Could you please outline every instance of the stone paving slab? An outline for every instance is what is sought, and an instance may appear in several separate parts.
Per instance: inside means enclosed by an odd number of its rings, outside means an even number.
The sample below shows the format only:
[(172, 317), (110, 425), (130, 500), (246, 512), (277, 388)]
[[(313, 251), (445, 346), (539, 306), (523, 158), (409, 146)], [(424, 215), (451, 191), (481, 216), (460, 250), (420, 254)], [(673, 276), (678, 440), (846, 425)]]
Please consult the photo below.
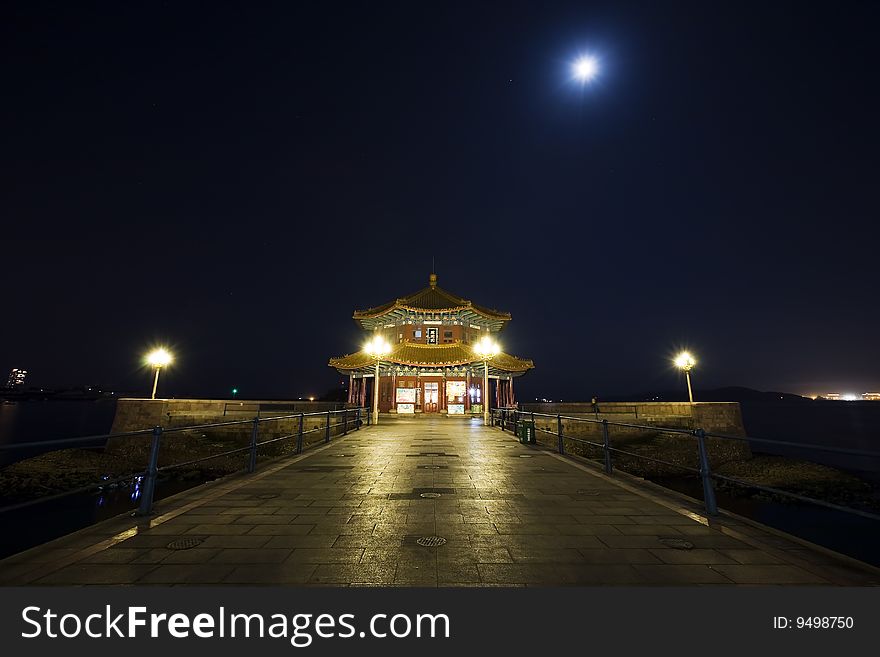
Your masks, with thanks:
[[(867, 585), (880, 583), (879, 570), (729, 516), (707, 521), (700, 508), (658, 488), (624, 476), (607, 477), (589, 464), (517, 443), (511, 436), (472, 420), (438, 416), (413, 418), (383, 417), (380, 425), (353, 432), (345, 438), (288, 461), (270, 464), (253, 475), (234, 476), (161, 501), (151, 519), (115, 518), (0, 562), (0, 585), (207, 584), (325, 586), (782, 585)], [(192, 549), (170, 550), (169, 543), (183, 537), (198, 540)], [(417, 544), (418, 538), (440, 535), (447, 542), (434, 548)], [(678, 550), (669, 539), (685, 539), (694, 547)]]

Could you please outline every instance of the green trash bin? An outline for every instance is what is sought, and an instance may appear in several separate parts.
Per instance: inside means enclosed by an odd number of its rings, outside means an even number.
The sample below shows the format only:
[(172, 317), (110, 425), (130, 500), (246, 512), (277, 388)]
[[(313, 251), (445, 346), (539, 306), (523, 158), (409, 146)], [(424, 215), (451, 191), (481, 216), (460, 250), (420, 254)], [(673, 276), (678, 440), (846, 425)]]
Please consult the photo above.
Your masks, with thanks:
[(535, 444), (535, 425), (533, 421), (520, 421), (517, 430), (519, 441), (523, 444)]

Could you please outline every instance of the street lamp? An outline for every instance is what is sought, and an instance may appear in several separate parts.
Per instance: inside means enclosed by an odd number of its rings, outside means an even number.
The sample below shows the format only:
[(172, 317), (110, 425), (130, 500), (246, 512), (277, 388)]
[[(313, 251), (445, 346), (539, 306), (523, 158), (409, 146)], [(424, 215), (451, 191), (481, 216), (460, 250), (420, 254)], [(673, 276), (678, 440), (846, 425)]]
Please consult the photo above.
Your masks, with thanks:
[(499, 353), (499, 346), (488, 336), (484, 336), (475, 348), (476, 353), (484, 360), (484, 378), (482, 399), (483, 403), (484, 426), (489, 426), (489, 398), (488, 389), (489, 385), (488, 370), (488, 364), (490, 359)]
[(373, 398), (373, 424), (378, 424), (379, 411), (378, 410), (379, 372), (381, 358), (391, 351), (391, 347), (383, 337), (377, 335), (365, 345), (364, 351), (376, 359)]
[(155, 371), (154, 376), (151, 399), (155, 399), (160, 371), (162, 367), (166, 366), (174, 359), (168, 351), (163, 348), (158, 348), (151, 352), (147, 356), (147, 363), (153, 367)]
[(696, 365), (696, 361), (690, 353), (685, 351), (676, 356), (674, 362), (675, 366), (684, 371), (686, 376), (690, 404), (694, 402), (690, 376), (690, 370)]

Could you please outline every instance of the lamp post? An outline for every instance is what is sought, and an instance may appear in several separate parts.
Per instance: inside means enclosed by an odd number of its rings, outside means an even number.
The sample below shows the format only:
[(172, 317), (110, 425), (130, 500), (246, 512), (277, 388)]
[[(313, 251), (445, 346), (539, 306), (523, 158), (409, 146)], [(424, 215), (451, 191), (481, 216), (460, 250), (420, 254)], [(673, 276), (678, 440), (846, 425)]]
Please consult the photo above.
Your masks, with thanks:
[(696, 365), (696, 361), (690, 353), (686, 351), (684, 351), (677, 356), (674, 361), (675, 366), (684, 371), (686, 376), (689, 400), (690, 404), (694, 402), (690, 374), (690, 370)]
[(154, 368), (154, 377), (152, 389), (151, 399), (155, 400), (157, 390), (159, 375), (161, 368), (168, 365), (173, 359), (171, 354), (163, 348), (158, 348), (151, 352), (147, 356), (147, 363)]
[(382, 336), (377, 335), (365, 345), (364, 351), (376, 359), (373, 396), (373, 416), (372, 420), (373, 424), (378, 424), (379, 413), (378, 404), (380, 365), (381, 358), (392, 349)]
[(489, 385), (488, 370), (488, 364), (490, 359), (499, 353), (499, 346), (488, 336), (484, 336), (476, 346), (475, 351), (484, 360), (484, 379), (482, 397), (483, 406), (484, 426), (489, 426), (489, 396), (488, 389)]

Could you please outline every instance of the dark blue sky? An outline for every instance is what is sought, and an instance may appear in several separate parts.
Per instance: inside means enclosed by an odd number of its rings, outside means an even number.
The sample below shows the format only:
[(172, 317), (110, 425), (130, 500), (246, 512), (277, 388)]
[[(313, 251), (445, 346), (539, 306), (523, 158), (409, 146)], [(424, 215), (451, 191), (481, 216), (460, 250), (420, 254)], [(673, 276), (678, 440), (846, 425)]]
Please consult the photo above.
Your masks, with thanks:
[[(580, 398), (677, 386), (667, 360), (676, 347), (689, 346), (699, 358), (695, 386), (741, 385), (798, 392), (880, 389), (877, 288), (879, 107), (877, 3), (400, 3), (53, 3), (23, 2), (6, 6), (0, 26), (3, 89), (0, 188), (4, 277), (0, 368), (25, 367), (40, 385), (97, 382), (131, 388), (149, 383), (138, 362), (146, 346), (158, 341), (172, 345), (179, 360), (163, 381), (167, 394), (220, 395), (236, 384), (245, 396), (318, 395), (337, 380), (326, 359), (359, 348), (351, 312), (423, 288), (434, 256), (441, 287), (514, 314), (502, 344), (507, 351), (535, 359), (536, 370), (517, 382), (524, 396)], [(570, 64), (582, 52), (598, 57), (601, 75), (585, 89), (571, 81)]]

